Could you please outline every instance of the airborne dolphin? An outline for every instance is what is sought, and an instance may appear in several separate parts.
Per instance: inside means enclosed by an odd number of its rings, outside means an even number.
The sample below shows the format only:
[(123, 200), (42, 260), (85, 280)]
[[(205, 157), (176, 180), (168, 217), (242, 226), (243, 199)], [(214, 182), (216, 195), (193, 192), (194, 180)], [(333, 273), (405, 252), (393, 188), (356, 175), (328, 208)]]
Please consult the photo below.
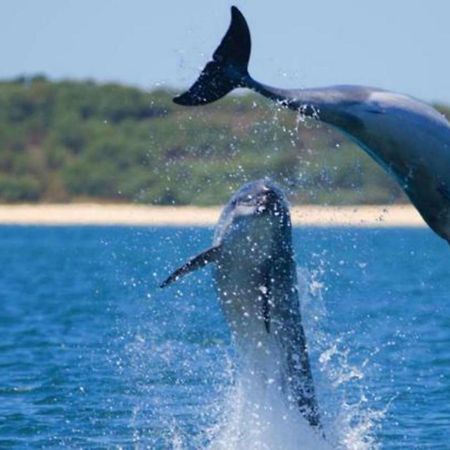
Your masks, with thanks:
[(183, 105), (200, 105), (215, 101), (237, 87), (249, 88), (276, 102), (309, 117), (313, 117), (338, 128), (361, 147), (377, 162), (396, 179), (428, 225), (441, 237), (450, 243), (450, 125), (444, 116), (428, 105), (410, 97), (376, 88), (357, 86), (344, 86), (291, 90), (274, 88), (255, 81), (248, 73), (248, 65), (251, 47), (250, 32), (245, 19), (236, 7), (232, 7), (232, 18), (230, 26), (221, 43), (214, 53), (212, 61), (208, 62), (198, 79), (186, 93), (174, 98), (174, 102)]
[(263, 385), (263, 389), (275, 389), (277, 398), (282, 394), (288, 409), (300, 412), (312, 427), (321, 427), (304, 331), (302, 326), (299, 295), (297, 285), (297, 276), (292, 244), (292, 234), (289, 210), (283, 192), (269, 180), (265, 179), (249, 183), (236, 192), (224, 209), (216, 229), (212, 247), (191, 259), (168, 277), (160, 287), (167, 286), (184, 275), (209, 263), (213, 263), (213, 273), (222, 309), (229, 325), (242, 363), (249, 367), (253, 384)]

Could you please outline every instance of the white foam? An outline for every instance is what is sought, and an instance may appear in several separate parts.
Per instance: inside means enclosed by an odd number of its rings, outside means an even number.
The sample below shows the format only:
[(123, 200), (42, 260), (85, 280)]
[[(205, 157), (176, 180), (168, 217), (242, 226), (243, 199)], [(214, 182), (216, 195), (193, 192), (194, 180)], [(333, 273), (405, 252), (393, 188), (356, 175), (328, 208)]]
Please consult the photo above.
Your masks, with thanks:
[(255, 374), (248, 372), (240, 372), (235, 385), (227, 395), (224, 417), (213, 431), (214, 437), (210, 446), (210, 450), (269, 450), (282, 449), (286, 450), (309, 449), (332, 449), (324, 440), (319, 431), (313, 430), (299, 412), (287, 406), (279, 385), (272, 378), (266, 383), (255, 383)]
[[(364, 367), (359, 367), (349, 362), (349, 351), (339, 337), (329, 336), (323, 331), (326, 318), (326, 311), (321, 293), (323, 287), (320, 281), (320, 270), (312, 275), (302, 269), (299, 273), (299, 289), (302, 300), (302, 312), (311, 355), (318, 355), (316, 365), (315, 381), (324, 428), (323, 433), (311, 427), (298, 410), (289, 406), (284, 397), (270, 358), (260, 361), (251, 361), (256, 355), (261, 356), (260, 352), (249, 352), (242, 356), (242, 362), (234, 376), (235, 381), (233, 386), (225, 396), (222, 416), (216, 426), (207, 432), (210, 438), (209, 450), (326, 450), (330, 449), (343, 450), (370, 450), (379, 448), (372, 433), (385, 412), (372, 410), (368, 407), (363, 388), (364, 378)], [(351, 403), (346, 398), (346, 388), (349, 383), (359, 383), (361, 387), (359, 401)], [(261, 378), (261, 373), (267, 374), (265, 378)], [(257, 374), (254, 367), (260, 367)]]

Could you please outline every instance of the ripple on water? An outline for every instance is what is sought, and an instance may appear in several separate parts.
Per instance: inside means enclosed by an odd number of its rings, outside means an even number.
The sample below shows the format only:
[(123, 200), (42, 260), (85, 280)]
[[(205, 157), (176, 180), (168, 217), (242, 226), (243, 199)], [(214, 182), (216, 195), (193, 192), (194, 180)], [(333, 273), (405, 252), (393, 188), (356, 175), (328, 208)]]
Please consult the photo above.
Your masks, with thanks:
[[(174, 266), (210, 243), (212, 234), (210, 229), (145, 229), (96, 227), (2, 227), (0, 265), (0, 299), (0, 447), (9, 448), (133, 448), (202, 448), (212, 439), (209, 431), (226, 417), (226, 406), (236, 375), (229, 335), (216, 300), (208, 270), (196, 273), (172, 289), (160, 292), (156, 286)], [(297, 229), (294, 234), (298, 262), (311, 277), (304, 312), (318, 393), (323, 415), (342, 448), (376, 448), (391, 449), (419, 448), (448, 449), (448, 429), (450, 421), (450, 276), (448, 269), (448, 248), (428, 230), (378, 229)], [(333, 424), (341, 424), (341, 430), (333, 430)]]

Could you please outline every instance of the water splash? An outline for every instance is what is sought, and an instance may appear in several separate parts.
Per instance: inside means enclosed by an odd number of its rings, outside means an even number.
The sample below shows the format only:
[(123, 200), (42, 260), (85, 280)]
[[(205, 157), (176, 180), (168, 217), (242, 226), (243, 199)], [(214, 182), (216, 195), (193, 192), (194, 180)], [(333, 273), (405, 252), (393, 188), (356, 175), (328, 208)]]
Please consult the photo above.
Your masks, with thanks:
[[(350, 333), (337, 335), (328, 331), (328, 315), (324, 299), (327, 287), (322, 280), (331, 267), (316, 262), (314, 270), (299, 269), (298, 276), (303, 318), (325, 437), (310, 427), (299, 412), (286, 405), (278, 383), (269, 379), (264, 383), (255, 383), (254, 373), (244, 364), (236, 365), (236, 359), (226, 340), (214, 342), (210, 335), (211, 331), (219, 327), (209, 325), (204, 332), (197, 331), (202, 327), (195, 324), (195, 314), (201, 314), (201, 325), (214, 314), (220, 315), (215, 294), (200, 290), (191, 294), (189, 289), (176, 292), (177, 300), (172, 297), (172, 305), (179, 313), (160, 308), (155, 297), (149, 309), (149, 299), (142, 300), (141, 311), (146, 311), (138, 329), (134, 325), (132, 333), (124, 338), (125, 354), (121, 366), (140, 401), (134, 404), (130, 427), (133, 431), (134, 448), (160, 448), (228, 450), (250, 449), (361, 450), (379, 449), (374, 433), (385, 415), (385, 410), (371, 410), (366, 378), (370, 370), (370, 359), (357, 364), (352, 345), (348, 344)], [(181, 330), (184, 337), (180, 342), (180, 333), (173, 330)], [(271, 365), (269, 359), (262, 364)], [(133, 313), (133, 317), (142, 315)]]
[(238, 376), (235, 384), (226, 397), (224, 414), (221, 421), (210, 433), (214, 436), (209, 446), (209, 450), (237, 450), (244, 449), (267, 450), (279, 449), (292, 450), (301, 448), (308, 449), (332, 449), (326, 442), (319, 431), (313, 430), (299, 412), (287, 406), (279, 387), (276, 383), (263, 385), (254, 383), (254, 374), (242, 370)]
[(335, 449), (344, 450), (375, 450), (379, 448), (374, 434), (387, 410), (375, 410), (370, 408), (366, 393), (365, 379), (366, 373), (369, 369), (369, 361), (358, 364), (353, 361), (351, 348), (347, 346), (345, 336), (335, 336), (327, 332), (327, 313), (322, 292), (327, 287), (320, 281), (325, 269), (322, 264), (312, 272), (303, 269), (299, 270), (299, 284), (301, 288), (302, 307), (305, 327), (312, 356), (317, 355), (316, 368), (316, 385), (319, 398), (319, 403), (324, 414), (327, 439)]
[[(360, 367), (350, 361), (350, 349), (345, 347), (345, 339), (327, 334), (325, 330), (326, 314), (322, 293), (324, 287), (320, 281), (321, 268), (311, 273), (305, 270), (299, 270), (299, 289), (302, 300), (304, 320), (311, 354), (318, 355), (316, 367), (316, 385), (324, 426), (324, 435), (319, 431), (312, 429), (300, 413), (286, 404), (281, 393), (282, 387), (275, 382), (257, 382), (255, 375), (250, 366), (243, 364), (235, 374), (235, 382), (225, 396), (223, 412), (219, 422), (208, 432), (211, 441), (209, 450), (230, 450), (251, 449), (260, 450), (291, 449), (320, 450), (334, 449), (343, 450), (376, 450), (378, 446), (373, 433), (385, 412), (370, 410), (364, 391), (364, 375), (365, 363)], [(359, 399), (351, 401), (347, 397), (348, 384), (359, 385)], [(270, 373), (270, 367), (265, 367), (265, 373)], [(264, 364), (270, 366), (271, 362), (269, 358)]]

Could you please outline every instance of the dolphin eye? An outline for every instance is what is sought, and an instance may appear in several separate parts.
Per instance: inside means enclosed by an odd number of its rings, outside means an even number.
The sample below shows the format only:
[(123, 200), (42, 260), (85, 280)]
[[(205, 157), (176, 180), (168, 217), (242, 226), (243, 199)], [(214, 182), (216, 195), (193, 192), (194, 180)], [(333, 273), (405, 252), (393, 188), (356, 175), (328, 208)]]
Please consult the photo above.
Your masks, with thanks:
[(249, 194), (241, 198), (237, 201), (237, 204), (248, 205), (252, 205), (254, 202), (254, 198), (253, 196)]

